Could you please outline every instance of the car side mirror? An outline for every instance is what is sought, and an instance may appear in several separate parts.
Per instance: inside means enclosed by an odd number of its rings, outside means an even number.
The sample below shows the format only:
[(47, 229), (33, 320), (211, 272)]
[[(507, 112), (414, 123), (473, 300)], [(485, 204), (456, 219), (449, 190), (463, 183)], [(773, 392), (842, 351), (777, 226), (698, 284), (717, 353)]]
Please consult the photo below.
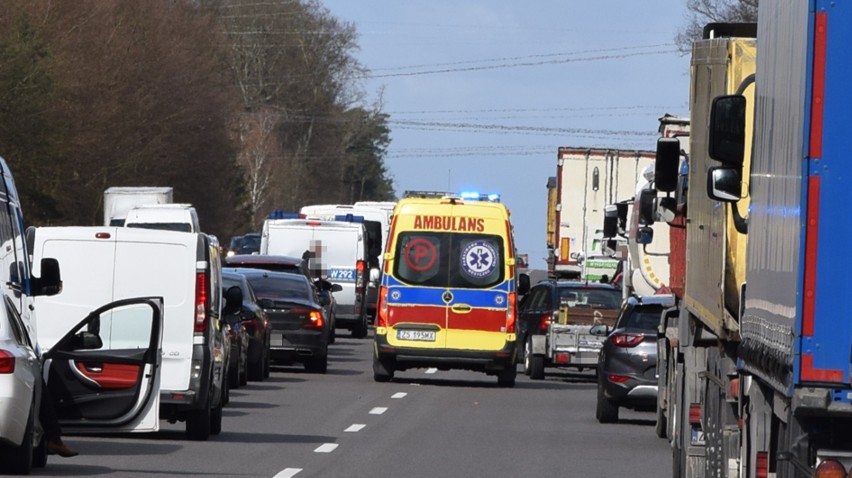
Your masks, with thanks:
[(596, 336), (605, 336), (609, 335), (609, 327), (604, 324), (598, 324), (591, 327), (589, 333)]
[(318, 301), (321, 306), (325, 307), (331, 304), (331, 298), (329, 294), (327, 293), (322, 293), (318, 295)]
[(333, 292), (339, 292), (343, 290), (342, 286), (339, 284), (333, 284), (331, 290)]
[(100, 336), (94, 333), (86, 331), (83, 331), (74, 336), (71, 342), (71, 346), (73, 350), (94, 350), (102, 348), (103, 344)]
[(230, 315), (234, 315), (239, 313), (242, 307), (243, 299), (243, 294), (241, 288), (237, 286), (232, 286), (226, 290), (224, 295), (225, 301), (225, 305), (223, 309), (223, 314), (227, 316)]

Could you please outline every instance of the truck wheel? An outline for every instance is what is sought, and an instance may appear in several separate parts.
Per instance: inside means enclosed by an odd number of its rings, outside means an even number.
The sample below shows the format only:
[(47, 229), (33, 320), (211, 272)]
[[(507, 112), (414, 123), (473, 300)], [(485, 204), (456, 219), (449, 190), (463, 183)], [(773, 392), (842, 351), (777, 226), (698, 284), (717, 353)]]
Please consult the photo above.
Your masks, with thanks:
[(498, 373), (498, 386), (502, 388), (513, 388), (515, 384), (517, 372), (517, 366), (513, 363), (506, 366), (506, 368)]
[(304, 364), (305, 369), (308, 373), (312, 373), (325, 374), (327, 371), (328, 359), (327, 355), (320, 358), (312, 358), (307, 360)]
[(660, 438), (667, 438), (667, 419), (665, 415), (665, 412), (658, 402), (656, 409), (656, 413), (655, 434)]
[(530, 378), (535, 380), (539, 380), (544, 379), (545, 375), (545, 366), (544, 364), (545, 360), (544, 356), (540, 355), (532, 355), (530, 358)]
[(603, 384), (599, 381), (597, 390), (596, 419), (601, 423), (618, 423), (619, 407), (615, 405), (608, 399), (605, 396), (603, 388)]
[(186, 433), (189, 439), (195, 441), (204, 441), (208, 440), (211, 434), (211, 429), (212, 415), (210, 406), (208, 401), (208, 404), (202, 408), (197, 410), (193, 410), (188, 413), (186, 420)]
[(373, 360), (374, 381), (379, 382), (389, 382), (394, 377), (394, 366), (392, 360), (388, 359), (380, 359), (374, 355)]

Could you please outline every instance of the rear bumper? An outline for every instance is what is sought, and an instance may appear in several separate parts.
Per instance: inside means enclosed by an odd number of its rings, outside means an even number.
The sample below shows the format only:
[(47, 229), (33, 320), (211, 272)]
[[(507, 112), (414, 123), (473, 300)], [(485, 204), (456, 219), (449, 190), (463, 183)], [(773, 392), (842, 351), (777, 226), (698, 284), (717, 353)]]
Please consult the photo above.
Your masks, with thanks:
[(488, 351), (453, 349), (426, 349), (391, 346), (384, 335), (376, 335), (374, 344), (376, 356), (381, 360), (393, 360), (395, 370), (404, 370), (408, 368), (421, 368), (434, 367), (440, 369), (460, 369), (478, 371), (500, 371), (510, 366), (514, 368), (516, 359), (516, 349), (514, 341), (507, 341), (502, 349), (494, 351)]
[(328, 333), (324, 330), (316, 330), (303, 330), (279, 331), (273, 330), (270, 342), (270, 355), (272, 360), (290, 362), (313, 358), (320, 358), (327, 355), (328, 345)]
[(657, 382), (642, 378), (631, 377), (626, 382), (622, 383), (610, 381), (606, 372), (599, 372), (604, 384), (604, 392), (605, 396), (623, 406), (645, 408), (649, 408), (655, 406), (657, 402), (658, 390)]

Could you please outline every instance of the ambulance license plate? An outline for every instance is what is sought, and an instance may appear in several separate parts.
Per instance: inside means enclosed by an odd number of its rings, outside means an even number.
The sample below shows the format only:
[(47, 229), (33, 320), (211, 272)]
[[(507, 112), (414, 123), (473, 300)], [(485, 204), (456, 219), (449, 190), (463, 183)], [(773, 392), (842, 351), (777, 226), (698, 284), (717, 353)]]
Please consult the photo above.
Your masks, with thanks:
[(436, 332), (428, 330), (404, 330), (397, 330), (397, 339), (401, 340), (422, 341), (427, 341), (434, 342), (436, 339)]

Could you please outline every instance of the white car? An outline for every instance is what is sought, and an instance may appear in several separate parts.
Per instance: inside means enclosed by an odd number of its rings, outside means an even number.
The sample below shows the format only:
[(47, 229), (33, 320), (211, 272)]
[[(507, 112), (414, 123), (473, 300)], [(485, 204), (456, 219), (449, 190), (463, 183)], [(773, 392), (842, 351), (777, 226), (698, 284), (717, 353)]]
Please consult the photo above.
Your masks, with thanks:
[(42, 390), (48, 390), (63, 397), (62, 405), (54, 408), (63, 430), (78, 433), (128, 432), (153, 429), (157, 425), (159, 400), (160, 365), (164, 306), (162, 298), (135, 298), (113, 302), (97, 309), (80, 322), (67, 321), (68, 332), (58, 340), (50, 350), (39, 357), (25, 326), (14, 306), (5, 298), (5, 307), (0, 307), (0, 473), (28, 474), (33, 466), (44, 467), (48, 461), (39, 419), (39, 404), (48, 397)]

